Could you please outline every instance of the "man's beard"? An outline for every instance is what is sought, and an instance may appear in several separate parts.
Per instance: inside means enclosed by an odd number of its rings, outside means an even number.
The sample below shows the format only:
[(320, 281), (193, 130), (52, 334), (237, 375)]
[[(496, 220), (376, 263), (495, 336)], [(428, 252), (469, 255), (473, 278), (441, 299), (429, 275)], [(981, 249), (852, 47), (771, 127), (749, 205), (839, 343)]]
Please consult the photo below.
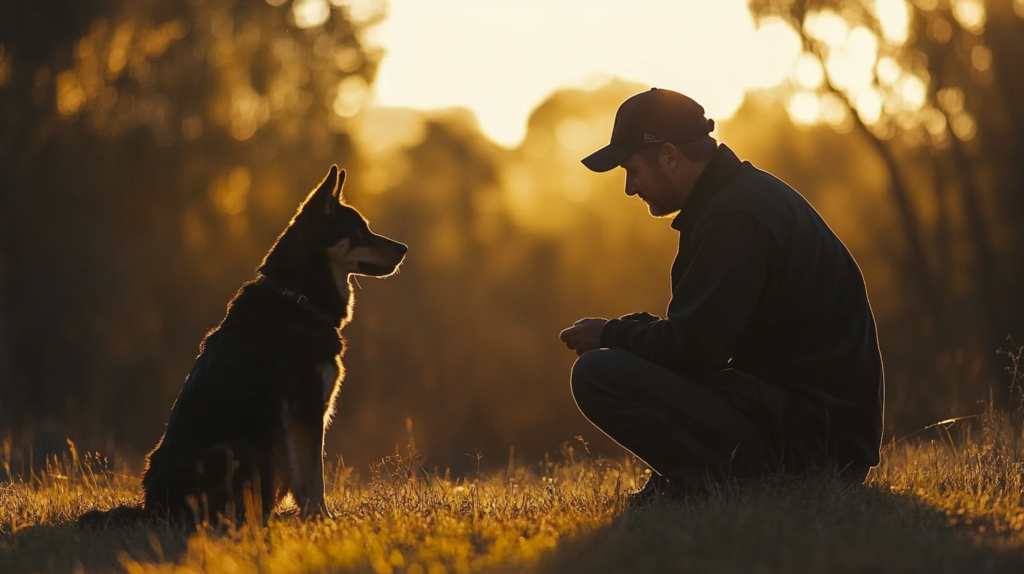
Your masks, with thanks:
[(648, 203), (649, 213), (652, 217), (659, 218), (668, 217), (673, 215), (680, 210), (664, 210), (658, 206)]
[[(656, 165), (652, 171), (653, 175), (653, 185), (658, 191), (657, 196), (660, 201), (667, 201), (676, 196), (674, 183), (665, 172), (660, 165)], [(669, 205), (662, 205), (648, 198), (643, 198), (648, 207), (650, 215), (654, 217), (666, 217), (674, 214), (680, 210), (681, 206), (674, 207)]]

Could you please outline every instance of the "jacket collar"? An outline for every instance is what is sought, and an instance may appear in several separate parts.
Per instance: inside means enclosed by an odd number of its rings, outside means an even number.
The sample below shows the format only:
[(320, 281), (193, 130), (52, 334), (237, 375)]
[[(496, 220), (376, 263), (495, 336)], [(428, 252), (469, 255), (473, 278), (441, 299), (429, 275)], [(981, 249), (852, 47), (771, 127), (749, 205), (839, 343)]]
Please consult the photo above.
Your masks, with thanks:
[(724, 144), (720, 144), (714, 155), (695, 184), (678, 215), (674, 219), (671, 226), (685, 236), (689, 236), (690, 232), (704, 208), (720, 189), (725, 181), (742, 163), (733, 151)]

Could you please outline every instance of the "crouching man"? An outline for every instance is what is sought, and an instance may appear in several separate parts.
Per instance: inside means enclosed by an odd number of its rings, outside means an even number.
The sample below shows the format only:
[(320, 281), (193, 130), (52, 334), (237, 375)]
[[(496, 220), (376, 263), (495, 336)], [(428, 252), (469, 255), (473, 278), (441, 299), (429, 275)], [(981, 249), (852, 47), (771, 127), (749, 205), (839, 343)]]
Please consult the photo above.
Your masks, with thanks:
[(863, 481), (869, 468), (878, 463), (883, 411), (883, 375), (874, 322), (860, 269), (844, 245), (803, 197), (782, 181), (742, 160), (709, 135), (715, 125), (696, 102), (674, 91), (654, 89), (627, 98), (616, 114), (610, 144), (582, 160), (595, 173), (619, 167), (626, 169), (625, 194), (643, 199), (653, 217), (674, 216), (671, 226), (680, 233), (678, 253), (671, 269), (672, 296), (665, 319), (641, 312), (616, 319), (583, 318), (561, 333), (561, 340), (579, 355), (571, 374), (572, 393), (580, 410), (593, 424), (648, 464), (660, 475), (646, 485), (638, 498), (700, 489), (708, 480), (753, 478), (768, 473), (800, 474), (815, 470), (833, 472), (856, 482)]

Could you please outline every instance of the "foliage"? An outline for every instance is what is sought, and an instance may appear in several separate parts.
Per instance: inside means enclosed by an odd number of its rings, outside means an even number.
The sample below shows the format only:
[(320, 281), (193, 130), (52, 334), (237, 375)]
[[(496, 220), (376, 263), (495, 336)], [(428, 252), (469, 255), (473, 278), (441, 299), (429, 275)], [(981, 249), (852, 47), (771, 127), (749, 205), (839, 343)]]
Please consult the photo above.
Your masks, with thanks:
[[(382, 3), (327, 5), (316, 21), (297, 4), (214, 0), (168, 2), (115, 2), (43, 4), (4, 3), (0, 17), (5, 23), (0, 45), (0, 254), (0, 425), (20, 436), (33, 433), (35, 446), (52, 453), (73, 428), (87, 444), (100, 445), (117, 435), (136, 452), (149, 448), (157, 436), (134, 437), (150, 420), (162, 420), (181, 383), (184, 357), (194, 357), (197, 343), (243, 278), (247, 280), (308, 189), (335, 163), (355, 163), (346, 123), (363, 107), (382, 53), (365, 41), (364, 31), (383, 18)], [(70, 23), (62, 27), (51, 23), (51, 10)]]

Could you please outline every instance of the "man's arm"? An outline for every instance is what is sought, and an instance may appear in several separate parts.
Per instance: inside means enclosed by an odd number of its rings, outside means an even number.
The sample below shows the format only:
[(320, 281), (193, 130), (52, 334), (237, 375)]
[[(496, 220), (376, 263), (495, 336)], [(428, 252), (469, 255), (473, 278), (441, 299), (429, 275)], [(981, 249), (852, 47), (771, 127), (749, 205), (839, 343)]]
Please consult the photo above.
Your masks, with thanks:
[(694, 256), (674, 290), (667, 319), (645, 322), (610, 320), (601, 330), (600, 347), (614, 347), (627, 350), (653, 362), (670, 368), (698, 373), (721, 368), (732, 355), (738, 338), (746, 328), (765, 284), (771, 259), (777, 255), (776, 242), (770, 231), (751, 215), (737, 211), (725, 211), (715, 215), (700, 225), (693, 237)]
[(619, 318), (620, 321), (627, 321), (640, 322), (644, 323), (654, 321), (661, 320), (661, 317), (656, 316), (646, 312), (638, 312), (626, 315)]
[[(601, 318), (587, 318), (579, 320), (572, 326), (560, 332), (560, 338), (569, 349), (576, 351), (577, 355), (581, 355), (587, 351), (596, 349), (601, 347), (601, 337), (603, 329), (608, 320)], [(623, 321), (640, 322), (644, 323), (661, 319), (644, 311), (623, 316), (618, 320)]]

